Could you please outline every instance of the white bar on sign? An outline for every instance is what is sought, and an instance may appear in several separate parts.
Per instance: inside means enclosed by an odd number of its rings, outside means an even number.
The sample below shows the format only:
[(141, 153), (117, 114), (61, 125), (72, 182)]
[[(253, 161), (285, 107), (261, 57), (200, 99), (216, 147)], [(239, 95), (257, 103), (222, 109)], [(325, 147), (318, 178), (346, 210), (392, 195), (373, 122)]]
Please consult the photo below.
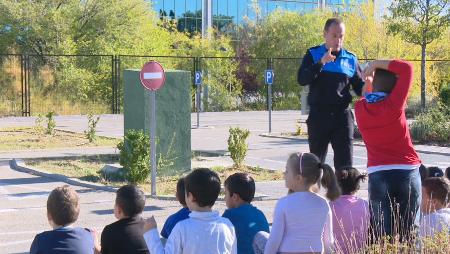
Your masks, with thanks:
[(162, 79), (163, 73), (161, 72), (146, 72), (148, 73), (143, 73), (143, 78), (146, 79)]

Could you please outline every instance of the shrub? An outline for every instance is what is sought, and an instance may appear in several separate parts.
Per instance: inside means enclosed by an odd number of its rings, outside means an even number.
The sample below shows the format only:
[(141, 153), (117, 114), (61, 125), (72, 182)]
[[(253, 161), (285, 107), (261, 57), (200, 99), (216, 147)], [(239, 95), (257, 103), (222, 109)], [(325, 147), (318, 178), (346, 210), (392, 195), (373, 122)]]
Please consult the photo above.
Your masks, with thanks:
[(426, 111), (418, 115), (416, 119), (411, 126), (411, 135), (413, 139), (422, 142), (428, 141), (442, 143), (450, 143), (450, 124), (449, 120), (450, 113), (450, 109), (442, 104), (438, 104), (435, 106), (430, 108)]
[(250, 134), (249, 130), (244, 129), (240, 129), (239, 127), (234, 128), (230, 127), (229, 131), (228, 146), (228, 150), (232, 159), (237, 167), (241, 167), (247, 153), (248, 147), (246, 140)]
[(94, 142), (96, 138), (96, 127), (100, 118), (100, 116), (97, 116), (96, 118), (91, 114), (89, 114), (88, 117), (88, 129), (85, 131), (84, 132), (86, 136), (90, 143)]
[(35, 128), (34, 126), (35, 131), (39, 134), (43, 134), (44, 132), (44, 121), (43, 116), (42, 114), (38, 114), (35, 120)]
[(119, 162), (124, 168), (125, 177), (127, 181), (134, 184), (139, 183), (144, 183), (150, 173), (150, 147), (149, 136), (145, 134), (142, 130), (128, 130), (124, 137), (124, 140), (120, 142), (117, 146), (120, 152), (119, 157), (120, 155)]
[(439, 96), (441, 101), (446, 107), (450, 107), (450, 84), (447, 84), (449, 85), (443, 87), (440, 92)]
[(48, 112), (46, 116), (47, 118), (47, 125), (46, 134), (52, 135), (54, 134), (54, 130), (56, 126), (56, 123), (54, 119), (55, 112), (51, 111), (52, 112)]

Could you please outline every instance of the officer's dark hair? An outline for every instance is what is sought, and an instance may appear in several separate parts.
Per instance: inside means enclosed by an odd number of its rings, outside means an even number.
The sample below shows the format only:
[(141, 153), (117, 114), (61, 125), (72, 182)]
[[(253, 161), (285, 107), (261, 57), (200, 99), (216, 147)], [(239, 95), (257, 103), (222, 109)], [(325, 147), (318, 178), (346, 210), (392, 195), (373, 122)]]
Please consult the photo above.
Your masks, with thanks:
[(351, 195), (357, 192), (360, 188), (360, 182), (366, 180), (367, 176), (366, 174), (362, 174), (355, 168), (351, 167), (347, 167), (339, 170), (336, 170), (336, 177), (337, 179), (343, 195)]
[(122, 210), (125, 216), (132, 217), (138, 214), (142, 213), (145, 206), (145, 196), (143, 191), (134, 185), (127, 185), (120, 187), (116, 194), (116, 203)]
[(217, 173), (207, 168), (200, 168), (193, 171), (188, 175), (184, 178), (185, 186), (185, 190), (187, 194), (191, 193), (196, 202), (200, 207), (213, 206), (219, 195), (221, 188), (221, 184), (220, 179)]
[(329, 28), (334, 24), (338, 25), (343, 24), (343, 22), (340, 18), (334, 17), (335, 18), (331, 18), (327, 19), (327, 20), (324, 26), (324, 31), (328, 31)]
[(255, 193), (255, 182), (253, 178), (248, 174), (244, 173), (235, 173), (227, 178), (224, 183), (225, 187), (229, 190), (230, 196), (234, 194), (238, 194), (240, 198), (244, 201), (249, 203), (253, 200)]
[(185, 187), (184, 178), (180, 178), (177, 183), (176, 188), (176, 196), (180, 204), (183, 204), (181, 205), (186, 206), (185, 193)]
[(373, 91), (376, 92), (381, 92), (390, 93), (395, 85), (397, 81), (397, 77), (394, 73), (384, 69), (377, 69), (376, 68), (375, 73), (373, 80)]
[(429, 177), (423, 181), (422, 186), (425, 190), (426, 188), (427, 193), (430, 197), (430, 198), (438, 200), (442, 205), (447, 206), (450, 202), (450, 183), (448, 179), (441, 177)]

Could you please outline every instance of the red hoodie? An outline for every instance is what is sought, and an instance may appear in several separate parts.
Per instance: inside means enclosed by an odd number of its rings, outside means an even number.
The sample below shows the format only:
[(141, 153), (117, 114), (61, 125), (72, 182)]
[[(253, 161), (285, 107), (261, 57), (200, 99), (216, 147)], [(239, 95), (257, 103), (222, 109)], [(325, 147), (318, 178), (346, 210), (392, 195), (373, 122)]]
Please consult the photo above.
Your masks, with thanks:
[(356, 102), (355, 109), (356, 120), (367, 150), (368, 158), (368, 174), (382, 170), (399, 169), (415, 169), (421, 162), (413, 146), (404, 110), (408, 93), (412, 83), (413, 68), (411, 64), (405, 61), (397, 60), (392, 60), (387, 69), (397, 75), (397, 82), (391, 93), (383, 100), (373, 103), (368, 103), (364, 97)]

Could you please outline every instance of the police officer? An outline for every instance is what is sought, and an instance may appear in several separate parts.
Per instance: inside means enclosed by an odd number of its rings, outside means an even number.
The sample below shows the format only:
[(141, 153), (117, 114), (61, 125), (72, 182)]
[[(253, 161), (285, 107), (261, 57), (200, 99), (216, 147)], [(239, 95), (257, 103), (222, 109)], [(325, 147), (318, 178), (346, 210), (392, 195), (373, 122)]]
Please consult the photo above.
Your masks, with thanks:
[(298, 83), (302, 86), (309, 85), (308, 103), (310, 107), (309, 115), (307, 120), (308, 134), (308, 139), (310, 151), (319, 157), (324, 163), (330, 141), (334, 152), (334, 166), (336, 170), (352, 166), (352, 159), (353, 147), (352, 143), (354, 130), (354, 121), (352, 112), (349, 106), (352, 100), (352, 96), (350, 92), (351, 87), (357, 95), (361, 95), (362, 89), (364, 83), (361, 77), (361, 71), (356, 56), (342, 47), (345, 33), (345, 26), (341, 19), (337, 18), (331, 18), (326, 21), (323, 32), (325, 43), (308, 49), (303, 59), (298, 72)]

